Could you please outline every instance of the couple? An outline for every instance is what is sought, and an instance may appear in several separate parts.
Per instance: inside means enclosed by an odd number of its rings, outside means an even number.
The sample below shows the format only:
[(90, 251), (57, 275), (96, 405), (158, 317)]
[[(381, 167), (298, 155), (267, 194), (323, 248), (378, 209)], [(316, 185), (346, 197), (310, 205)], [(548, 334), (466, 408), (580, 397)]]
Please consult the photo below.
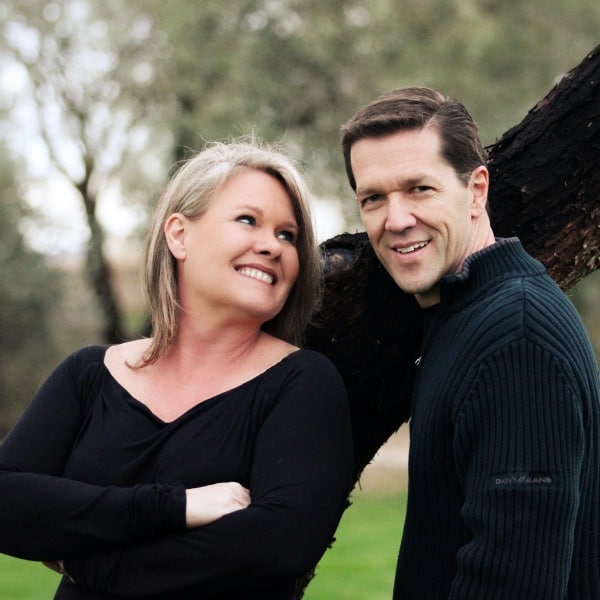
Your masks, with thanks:
[[(46, 563), (64, 574), (55, 598), (146, 598), (293, 599), (297, 580), (314, 567), (332, 539), (352, 485), (352, 444), (346, 392), (334, 365), (323, 355), (299, 347), (319, 292), (319, 263), (304, 182), (291, 160), (264, 145), (212, 144), (177, 171), (157, 203), (146, 246), (145, 282), (153, 321), (153, 337), (109, 347), (89, 346), (68, 357), (48, 379), (0, 449), (0, 552)], [(476, 126), (461, 104), (427, 88), (406, 88), (376, 98), (342, 127), (342, 142), (347, 171), (370, 242), (384, 267), (403, 291), (414, 296), (425, 314), (426, 330), (412, 395), (408, 510), (398, 562), (394, 598), (600, 598), (600, 409), (597, 365), (581, 320), (563, 294), (516, 239), (495, 239), (487, 212), (488, 170)]]

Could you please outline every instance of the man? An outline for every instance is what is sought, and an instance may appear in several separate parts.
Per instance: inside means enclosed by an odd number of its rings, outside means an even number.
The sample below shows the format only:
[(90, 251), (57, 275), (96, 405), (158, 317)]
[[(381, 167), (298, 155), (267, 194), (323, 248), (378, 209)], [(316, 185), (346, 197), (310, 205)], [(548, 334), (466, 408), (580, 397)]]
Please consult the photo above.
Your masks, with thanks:
[(540, 263), (526, 253), (517, 239), (495, 239), (487, 211), (488, 175), (486, 156), (475, 123), (460, 103), (428, 88), (408, 88), (387, 93), (363, 108), (342, 129), (346, 168), (369, 239), (380, 261), (400, 288), (414, 297), (425, 312), (427, 327), (413, 391), (407, 516), (398, 560), (394, 599), (600, 599), (600, 396), (597, 363), (580, 317)]

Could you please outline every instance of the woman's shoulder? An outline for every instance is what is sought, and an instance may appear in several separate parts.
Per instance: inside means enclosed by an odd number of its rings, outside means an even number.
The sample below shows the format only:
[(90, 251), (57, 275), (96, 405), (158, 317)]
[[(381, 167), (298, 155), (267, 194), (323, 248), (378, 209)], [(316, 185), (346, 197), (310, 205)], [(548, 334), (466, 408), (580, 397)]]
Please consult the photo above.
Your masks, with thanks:
[(331, 359), (321, 352), (308, 348), (300, 348), (289, 355), (291, 359), (292, 357), (301, 364), (312, 365), (316, 368), (331, 369), (338, 371)]
[(335, 366), (329, 358), (319, 352), (309, 349), (299, 349), (287, 356), (262, 375), (260, 388), (269, 392), (264, 396), (282, 408), (286, 415), (288, 410), (295, 414), (298, 409), (322, 416), (334, 414), (340, 419), (348, 412), (348, 401), (346, 388), (340, 374)]
[(320, 382), (326, 381), (331, 385), (344, 386), (341, 375), (333, 362), (325, 355), (315, 350), (304, 348), (299, 348), (284, 357), (280, 362), (276, 364), (269, 370), (277, 377), (281, 376), (286, 377), (296, 375), (306, 383), (318, 384)]
[(106, 350), (104, 361), (106, 365), (111, 371), (116, 368), (120, 368), (124, 365), (138, 365), (142, 360), (142, 358), (148, 349), (151, 342), (149, 338), (142, 338), (110, 346)]
[(330, 359), (320, 352), (311, 349), (298, 347), (283, 340), (266, 335), (268, 351), (265, 357), (265, 359), (268, 355), (267, 362), (274, 367), (284, 369), (295, 368), (293, 369), (302, 368), (312, 370), (321, 370), (337, 372), (336, 368)]
[(107, 349), (106, 345), (95, 344), (82, 347), (74, 351), (70, 354), (58, 365), (50, 376), (53, 381), (55, 386), (74, 386), (81, 397), (86, 396), (89, 391), (98, 387), (103, 384), (102, 383), (105, 372), (103, 361)]
[(103, 363), (105, 354), (110, 346), (98, 344), (93, 344), (82, 347), (74, 351), (66, 358), (64, 362), (79, 372), (88, 367), (92, 367)]

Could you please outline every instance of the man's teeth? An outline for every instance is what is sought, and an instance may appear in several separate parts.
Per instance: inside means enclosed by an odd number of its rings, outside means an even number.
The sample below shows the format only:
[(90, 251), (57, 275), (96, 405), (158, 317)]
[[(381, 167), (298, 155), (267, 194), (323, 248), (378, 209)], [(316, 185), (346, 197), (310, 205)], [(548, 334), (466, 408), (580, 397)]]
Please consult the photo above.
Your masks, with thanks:
[(396, 248), (395, 251), (402, 254), (407, 254), (424, 247), (429, 243), (427, 242), (421, 242), (408, 247), (400, 248)]
[(238, 270), (239, 273), (245, 276), (253, 278), (262, 281), (266, 283), (272, 284), (274, 279), (273, 277), (267, 273), (258, 269), (245, 267)]

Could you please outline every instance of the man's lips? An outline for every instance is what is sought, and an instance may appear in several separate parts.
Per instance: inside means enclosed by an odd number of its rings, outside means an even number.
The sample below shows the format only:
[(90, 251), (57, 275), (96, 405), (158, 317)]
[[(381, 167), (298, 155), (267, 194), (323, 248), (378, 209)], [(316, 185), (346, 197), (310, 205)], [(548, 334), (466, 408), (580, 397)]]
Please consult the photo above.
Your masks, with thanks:
[(392, 250), (400, 254), (410, 254), (425, 247), (429, 244), (429, 241), (422, 241), (409, 245), (397, 246), (392, 248)]

